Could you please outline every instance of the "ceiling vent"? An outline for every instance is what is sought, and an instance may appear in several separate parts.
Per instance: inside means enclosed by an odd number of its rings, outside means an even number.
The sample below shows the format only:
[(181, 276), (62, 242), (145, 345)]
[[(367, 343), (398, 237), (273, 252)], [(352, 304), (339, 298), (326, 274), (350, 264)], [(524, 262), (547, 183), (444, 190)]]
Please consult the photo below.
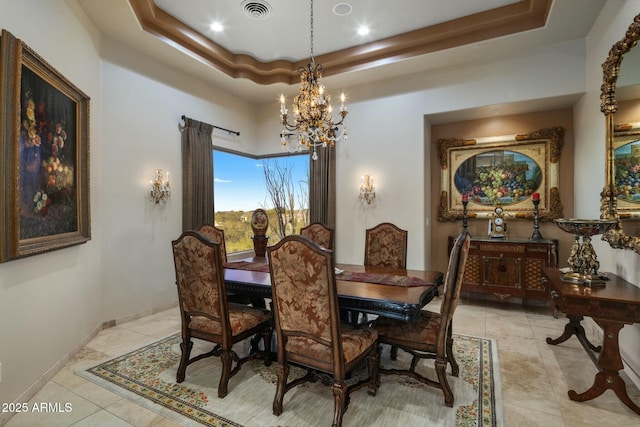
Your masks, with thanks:
[(334, 14), (338, 16), (345, 16), (349, 15), (352, 11), (352, 6), (348, 3), (336, 3), (338, 4), (334, 5), (333, 10)]
[(259, 20), (266, 19), (270, 14), (271, 7), (266, 1), (258, 0), (244, 0), (241, 5), (245, 15), (252, 19)]

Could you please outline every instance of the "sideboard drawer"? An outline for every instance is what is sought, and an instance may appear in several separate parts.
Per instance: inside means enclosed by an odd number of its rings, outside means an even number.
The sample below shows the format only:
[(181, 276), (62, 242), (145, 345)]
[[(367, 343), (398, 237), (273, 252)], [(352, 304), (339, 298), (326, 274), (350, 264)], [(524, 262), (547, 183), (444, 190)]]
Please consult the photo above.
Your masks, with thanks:
[[(557, 240), (544, 240), (534, 241), (523, 239), (494, 239), (478, 237), (471, 237), (470, 250), (464, 276), (463, 291), (474, 292), (494, 295), (497, 299), (504, 300), (513, 297), (541, 299), (548, 300), (548, 291), (547, 286), (542, 279), (542, 267), (557, 267)], [(455, 237), (449, 237), (449, 251), (451, 250)]]

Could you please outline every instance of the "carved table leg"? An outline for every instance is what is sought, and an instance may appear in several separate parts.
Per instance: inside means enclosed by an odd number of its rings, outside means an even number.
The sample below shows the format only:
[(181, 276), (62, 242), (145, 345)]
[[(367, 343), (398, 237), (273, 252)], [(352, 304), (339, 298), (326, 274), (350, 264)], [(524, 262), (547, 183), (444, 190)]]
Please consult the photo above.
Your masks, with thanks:
[(568, 391), (568, 395), (571, 400), (582, 402), (593, 399), (601, 395), (605, 391), (609, 389), (613, 390), (620, 400), (628, 407), (640, 416), (640, 407), (631, 400), (627, 393), (625, 384), (618, 372), (624, 367), (622, 361), (619, 351), (618, 335), (624, 324), (620, 322), (602, 320), (598, 319), (598, 321), (604, 328), (604, 337), (602, 351), (597, 361), (597, 366), (600, 371), (596, 374), (593, 385), (586, 391), (579, 394), (573, 390)]
[(575, 335), (584, 347), (596, 352), (600, 352), (602, 348), (601, 346), (595, 346), (587, 339), (584, 328), (581, 324), (584, 316), (578, 316), (568, 315), (569, 321), (565, 326), (565, 328), (561, 336), (555, 339), (550, 338), (546, 338), (547, 344), (556, 345), (562, 343), (569, 339), (573, 335)]

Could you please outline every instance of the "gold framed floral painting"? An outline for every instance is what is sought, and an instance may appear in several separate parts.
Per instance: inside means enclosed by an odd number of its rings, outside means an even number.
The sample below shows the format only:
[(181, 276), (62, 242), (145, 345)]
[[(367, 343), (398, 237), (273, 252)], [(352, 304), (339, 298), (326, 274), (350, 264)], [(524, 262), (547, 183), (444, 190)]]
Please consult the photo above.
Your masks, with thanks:
[(562, 207), (559, 194), (559, 160), (564, 138), (564, 129), (557, 127), (524, 134), (473, 139), (461, 139), (451, 138), (438, 140), (438, 150), (441, 167), (441, 192), (438, 213), (438, 221), (454, 221), (463, 217), (463, 199), (467, 204), (468, 218), (489, 218), (494, 212), (496, 206), (500, 206), (512, 216), (518, 218), (533, 218), (534, 200), (539, 201), (539, 219), (544, 221), (562, 217)]
[(640, 123), (625, 124), (617, 124), (614, 129), (613, 147), (613, 178), (615, 183), (616, 193), (616, 211), (620, 219), (640, 219)]
[(1, 126), (2, 146), (0, 168), (3, 178), (0, 214), (2, 229), (2, 239), (0, 243), (0, 261), (6, 261), (83, 243), (90, 239), (89, 180), (89, 98), (28, 46), (3, 29), (0, 41), (0, 98), (2, 103)]

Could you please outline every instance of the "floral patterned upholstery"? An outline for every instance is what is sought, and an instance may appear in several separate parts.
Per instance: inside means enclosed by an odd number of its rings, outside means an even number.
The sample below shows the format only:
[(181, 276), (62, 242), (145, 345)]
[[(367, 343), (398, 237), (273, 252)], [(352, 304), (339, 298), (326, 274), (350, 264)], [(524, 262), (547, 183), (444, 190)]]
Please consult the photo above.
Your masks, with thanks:
[(317, 243), (322, 247), (328, 249), (333, 249), (333, 229), (326, 227), (324, 224), (317, 222), (304, 227), (300, 231), (300, 235), (301, 235)]
[[(265, 341), (265, 348), (269, 350), (272, 332), (271, 323), (272, 316), (268, 311), (237, 304), (228, 304), (224, 279), (224, 264), (219, 243), (214, 243), (198, 232), (187, 231), (172, 243), (175, 270), (182, 324), (181, 360), (176, 377), (178, 383), (184, 380), (187, 366), (194, 361), (207, 356), (221, 356), (222, 372), (218, 388), (218, 397), (226, 397), (229, 379), (237, 373), (244, 362), (257, 357), (265, 357), (265, 364), (270, 364), (269, 351), (240, 358), (232, 349), (233, 344), (261, 332)], [(191, 337), (202, 339), (217, 344), (213, 351), (190, 359), (190, 353), (193, 345)], [(233, 360), (237, 362), (235, 368), (231, 369)]]
[(407, 249), (407, 238), (408, 232), (399, 228), (393, 224), (389, 223), (382, 223), (374, 227), (366, 230), (365, 247), (365, 256), (364, 265), (371, 266), (404, 269), (406, 268)]
[[(220, 247), (220, 251), (224, 264), (228, 263), (227, 257), (224, 230), (223, 230), (212, 225), (204, 224), (199, 227), (197, 231), (206, 237), (210, 241), (214, 243), (218, 243)], [(232, 293), (227, 293), (227, 301), (243, 304), (251, 304), (255, 307), (264, 308), (264, 300), (256, 299), (251, 299), (244, 296), (240, 296)]]
[[(303, 236), (286, 236), (277, 244), (268, 248), (268, 258), (270, 266), (272, 287), (275, 326), (278, 345), (278, 381), (273, 406), (273, 413), (278, 416), (282, 411), (284, 395), (287, 390), (304, 381), (314, 379), (313, 370), (320, 370), (334, 375), (333, 391), (335, 399), (334, 426), (340, 426), (350, 392), (367, 385), (374, 396), (378, 386), (378, 366), (379, 354), (376, 331), (368, 327), (356, 328), (339, 324), (340, 320), (332, 251), (323, 249), (316, 243)], [(369, 367), (369, 378), (348, 386), (345, 381), (345, 375), (366, 359)], [(306, 366), (310, 370), (304, 380), (294, 380), (287, 382), (290, 361)]]
[[(406, 375), (430, 385), (435, 385), (443, 390), (446, 406), (453, 407), (454, 397), (446, 377), (446, 368), (449, 363), (452, 369), (452, 375), (457, 376), (459, 372), (458, 364), (453, 357), (452, 319), (459, 300), (463, 277), (470, 244), (469, 232), (463, 231), (458, 237), (451, 252), (448, 267), (445, 278), (444, 295), (439, 313), (423, 310), (419, 319), (409, 323), (387, 318), (380, 317), (374, 321), (373, 326), (378, 330), (380, 342), (403, 349), (413, 355), (410, 368), (406, 370), (395, 370), (379, 369), (383, 373)], [(435, 365), (438, 382), (433, 381), (416, 372), (418, 358), (426, 358), (435, 359)]]
[(205, 224), (198, 227), (197, 231), (204, 235), (207, 239), (214, 243), (218, 243), (220, 247), (220, 251), (225, 264), (227, 261), (227, 255), (226, 250), (224, 230), (223, 230), (212, 225)]
[[(228, 308), (229, 320), (232, 335), (237, 335), (248, 329), (253, 328), (266, 321), (270, 321), (271, 314), (262, 310), (258, 310), (244, 305), (230, 303)], [(203, 316), (193, 316), (190, 321), (189, 325), (189, 329), (202, 331), (214, 335), (221, 335), (222, 331), (221, 322), (215, 321)]]

